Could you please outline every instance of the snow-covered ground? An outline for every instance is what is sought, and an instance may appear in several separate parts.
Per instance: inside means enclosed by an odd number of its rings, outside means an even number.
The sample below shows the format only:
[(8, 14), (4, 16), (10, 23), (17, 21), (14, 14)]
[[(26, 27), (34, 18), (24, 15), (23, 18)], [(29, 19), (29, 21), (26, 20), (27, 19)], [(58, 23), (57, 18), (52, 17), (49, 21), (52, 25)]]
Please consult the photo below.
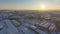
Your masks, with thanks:
[[(52, 16), (50, 14), (47, 14), (48, 15), (44, 14), (44, 15), (40, 15), (39, 12), (34, 12), (34, 11), (33, 12), (32, 11), (30, 12), (30, 11), (27, 11), (27, 12), (24, 11), (23, 13), (22, 11), (19, 12), (19, 11), (0, 11), (0, 34), (60, 34), (59, 32), (58, 33), (56, 28), (56, 24), (50, 20), (48, 20), (51, 19), (50, 17)], [(43, 16), (41, 17), (41, 16)], [(47, 18), (45, 19), (45, 18)], [(46, 16), (45, 16), (46, 15)]]

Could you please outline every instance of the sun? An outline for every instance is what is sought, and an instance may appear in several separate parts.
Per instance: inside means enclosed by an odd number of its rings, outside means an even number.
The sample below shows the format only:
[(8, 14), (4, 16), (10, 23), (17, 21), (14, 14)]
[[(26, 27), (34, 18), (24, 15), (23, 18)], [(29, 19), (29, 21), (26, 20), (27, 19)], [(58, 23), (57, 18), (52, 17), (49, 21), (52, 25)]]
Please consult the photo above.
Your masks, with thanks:
[(46, 10), (46, 5), (45, 4), (41, 4), (40, 6), (40, 10)]

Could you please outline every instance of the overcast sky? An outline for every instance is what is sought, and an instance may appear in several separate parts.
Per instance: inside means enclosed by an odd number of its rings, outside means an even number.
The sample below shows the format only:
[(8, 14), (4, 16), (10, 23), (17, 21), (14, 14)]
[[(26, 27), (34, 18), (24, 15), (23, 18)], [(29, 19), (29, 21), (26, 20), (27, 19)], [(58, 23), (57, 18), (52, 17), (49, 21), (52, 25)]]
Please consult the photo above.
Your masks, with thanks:
[(33, 8), (40, 6), (38, 5), (45, 3), (43, 4), (47, 4), (49, 6), (60, 6), (60, 0), (0, 0), (0, 9), (35, 9)]

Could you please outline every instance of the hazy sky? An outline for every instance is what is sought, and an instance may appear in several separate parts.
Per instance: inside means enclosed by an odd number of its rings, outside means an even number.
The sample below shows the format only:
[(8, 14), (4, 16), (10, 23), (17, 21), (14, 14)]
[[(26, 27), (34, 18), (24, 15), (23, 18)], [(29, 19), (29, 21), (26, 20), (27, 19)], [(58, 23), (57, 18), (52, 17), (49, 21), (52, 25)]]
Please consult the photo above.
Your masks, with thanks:
[(46, 5), (48, 9), (60, 9), (60, 0), (0, 0), (0, 9), (13, 9), (18, 10), (16, 9), (21, 10), (23, 9), (24, 10), (35, 10), (39, 9), (40, 5), (42, 4)]

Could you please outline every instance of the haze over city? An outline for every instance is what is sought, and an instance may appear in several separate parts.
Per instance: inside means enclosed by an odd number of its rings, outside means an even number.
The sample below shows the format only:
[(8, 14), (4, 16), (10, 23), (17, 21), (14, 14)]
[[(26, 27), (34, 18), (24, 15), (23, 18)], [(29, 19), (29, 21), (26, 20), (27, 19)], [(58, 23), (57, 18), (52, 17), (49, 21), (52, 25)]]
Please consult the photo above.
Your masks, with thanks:
[(60, 0), (0, 0), (0, 34), (60, 34)]
[(60, 0), (0, 0), (0, 10), (60, 10)]

